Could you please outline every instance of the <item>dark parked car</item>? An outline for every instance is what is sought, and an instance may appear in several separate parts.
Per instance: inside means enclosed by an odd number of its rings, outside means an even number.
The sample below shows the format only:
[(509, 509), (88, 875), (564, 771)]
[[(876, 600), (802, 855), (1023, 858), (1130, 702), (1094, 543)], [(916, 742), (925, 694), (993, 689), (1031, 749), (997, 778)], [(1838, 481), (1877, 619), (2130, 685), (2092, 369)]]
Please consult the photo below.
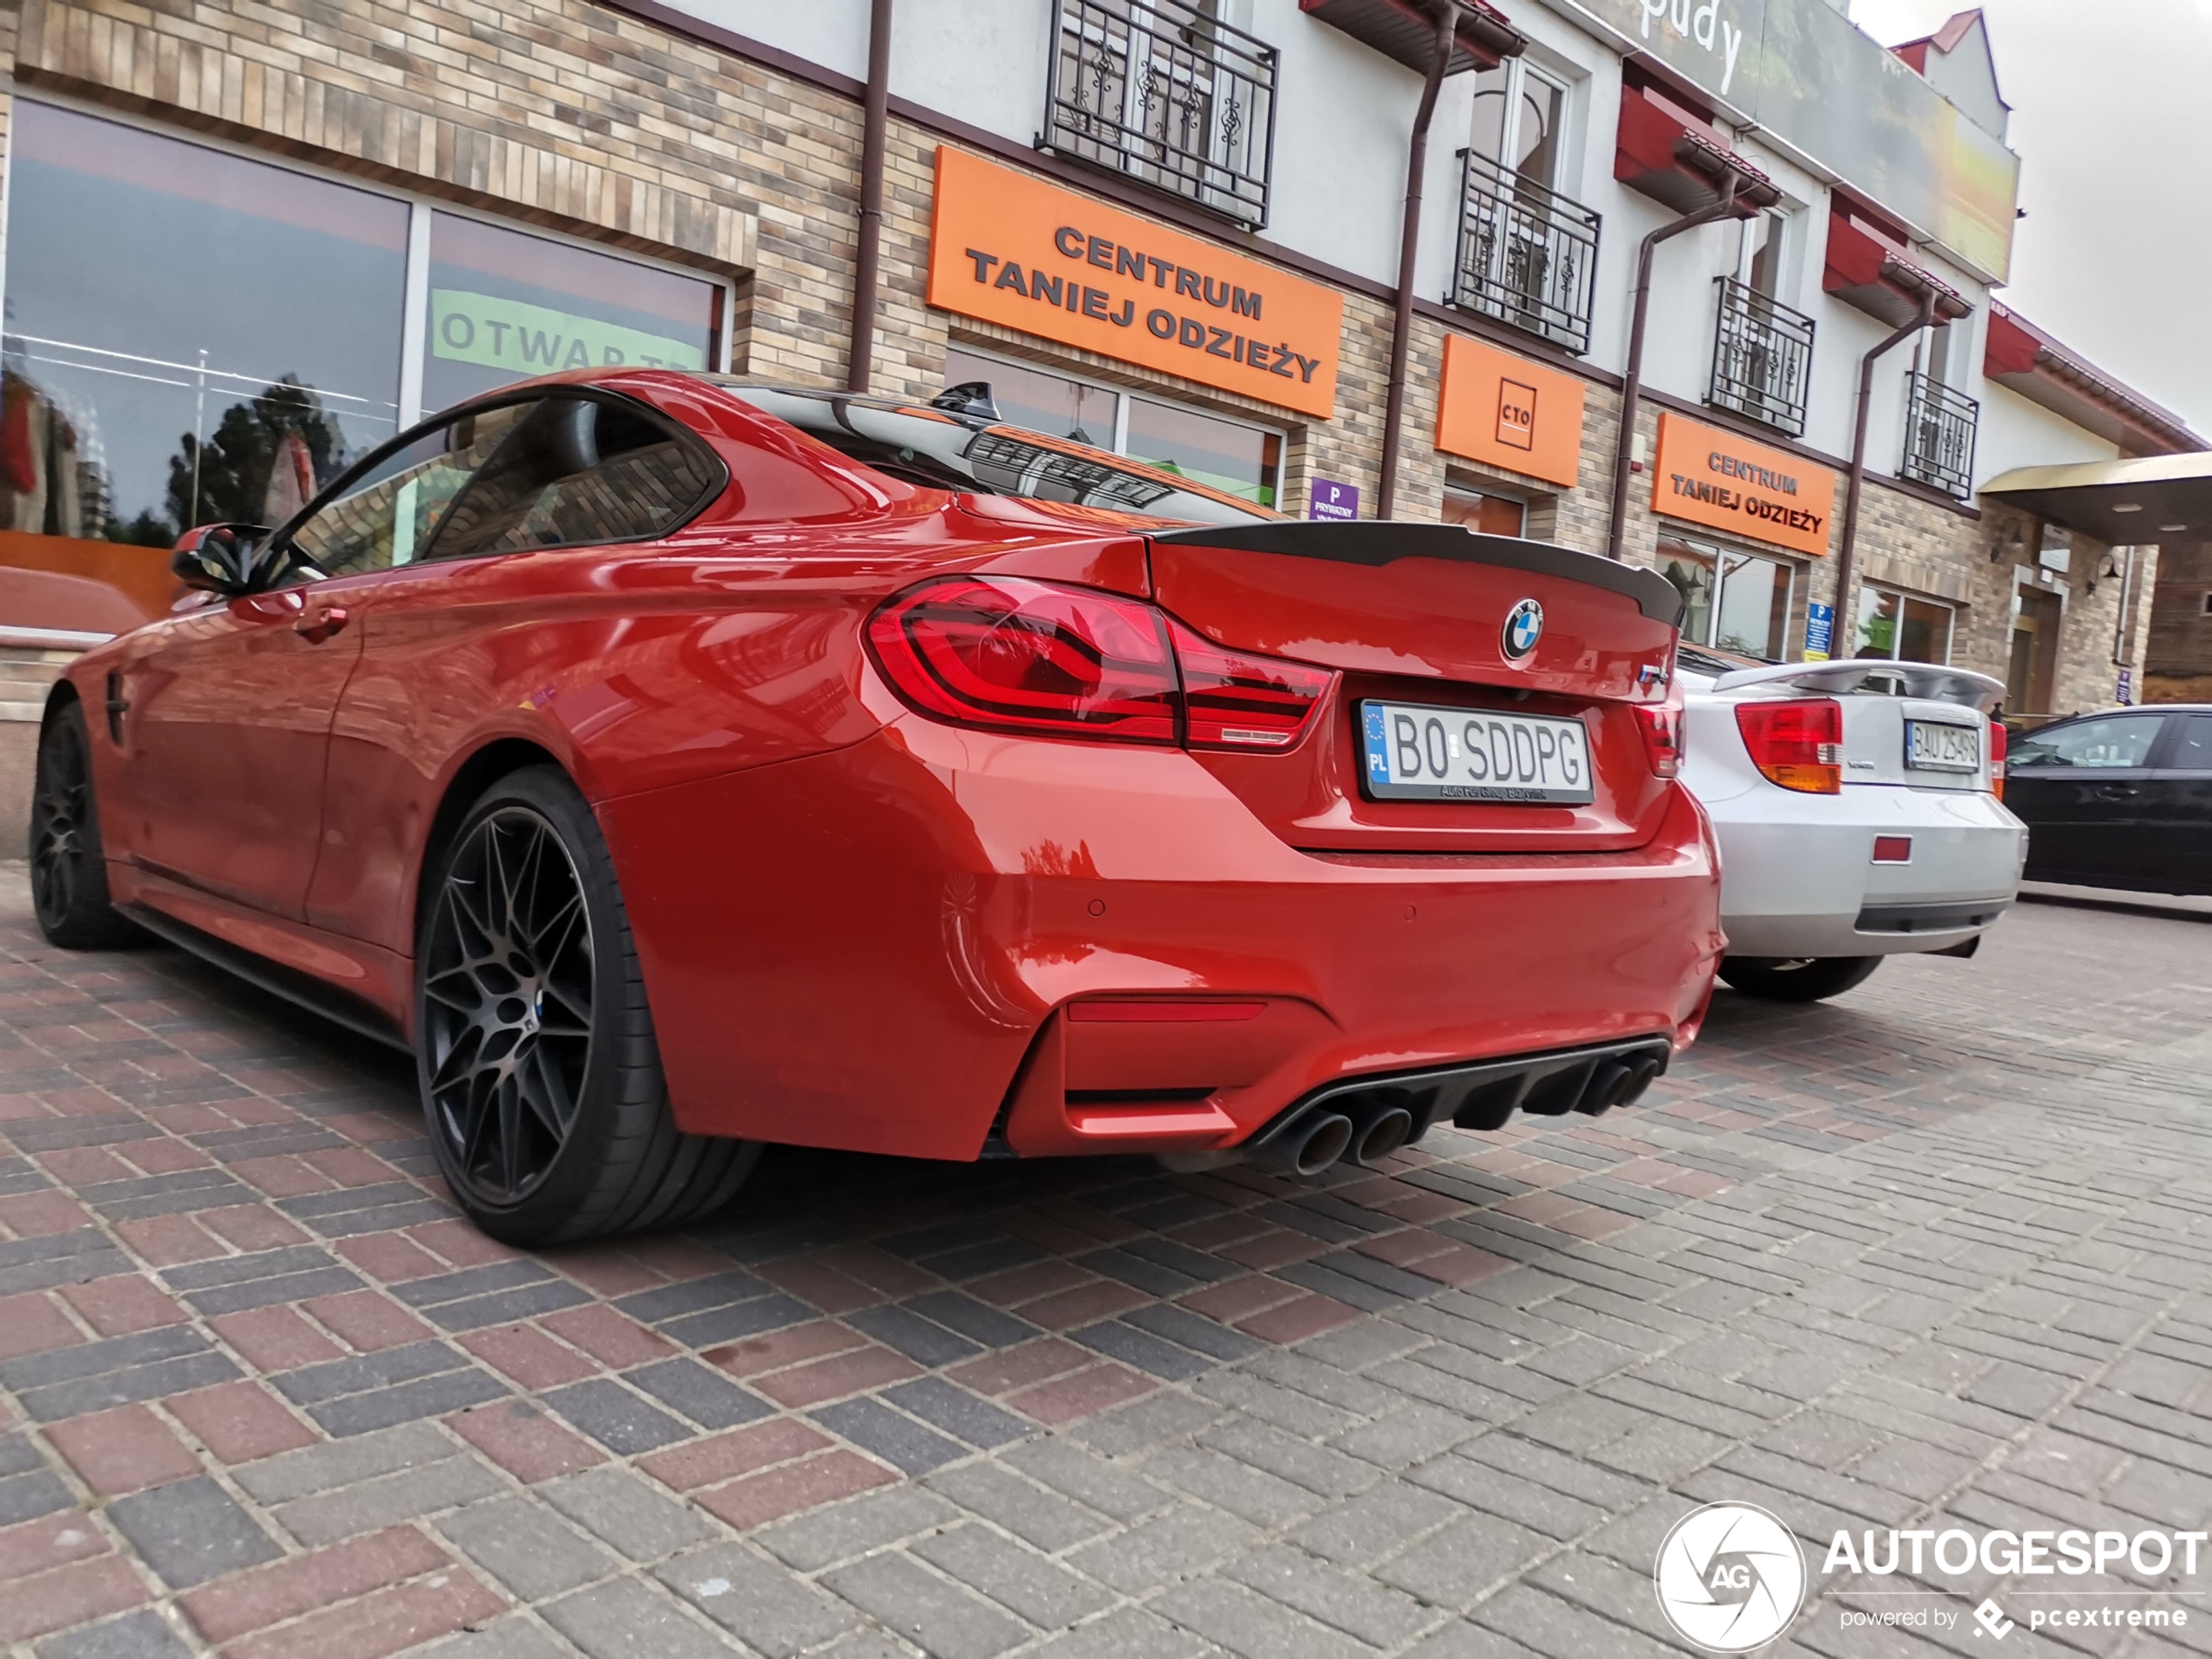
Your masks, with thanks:
[(2029, 827), (2027, 879), (2160, 893), (2212, 894), (2212, 705), (2172, 705), (2080, 716), (2045, 725), (2013, 741), (2006, 776), (2006, 803)]

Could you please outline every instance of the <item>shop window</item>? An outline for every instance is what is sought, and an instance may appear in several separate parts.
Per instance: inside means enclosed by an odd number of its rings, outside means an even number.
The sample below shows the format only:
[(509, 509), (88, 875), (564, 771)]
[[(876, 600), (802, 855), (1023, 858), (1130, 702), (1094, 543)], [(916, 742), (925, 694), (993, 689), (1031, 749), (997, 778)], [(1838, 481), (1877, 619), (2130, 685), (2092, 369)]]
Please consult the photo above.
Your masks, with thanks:
[(1440, 516), (1444, 523), (1460, 524), (1483, 534), (1517, 537), (1526, 534), (1526, 508), (1524, 502), (1509, 497), (1447, 488), (1444, 493)]
[(357, 457), (398, 428), (408, 210), (405, 203), (53, 106), (19, 101), (10, 134), (3, 383), (0, 389), (0, 527), (34, 533), (165, 546), (192, 525), (215, 521), (278, 523)]
[(948, 385), (982, 381), (991, 386), (993, 403), (1008, 423), (1121, 454), (1262, 506), (1274, 508), (1279, 489), (1283, 439), (1279, 433), (954, 348), (948, 353), (946, 380)]
[(1683, 597), (1686, 609), (1682, 637), (1687, 643), (1770, 661), (1782, 659), (1788, 637), (1794, 572), (1788, 563), (1746, 552), (1666, 536), (1659, 543), (1657, 567)]
[(723, 290), (718, 285), (442, 212), (433, 212), (429, 253), (428, 348), (423, 366), (421, 405), (434, 410), (514, 381), (563, 369), (625, 365), (698, 370), (719, 366), (713, 359)]
[[(11, 122), (4, 334), (0, 347), (0, 529), (165, 548), (188, 527), (221, 520), (279, 526), (358, 460), (430, 408), (551, 368), (652, 362), (717, 368), (726, 294), (721, 285), (471, 219), (385, 193), (52, 105), (19, 99)], [(378, 539), (350, 543), (347, 558), (394, 563), (414, 552), (394, 517)]]
[(1946, 664), (1950, 659), (1954, 608), (1948, 605), (1871, 587), (1863, 587), (1858, 594), (1853, 658)]

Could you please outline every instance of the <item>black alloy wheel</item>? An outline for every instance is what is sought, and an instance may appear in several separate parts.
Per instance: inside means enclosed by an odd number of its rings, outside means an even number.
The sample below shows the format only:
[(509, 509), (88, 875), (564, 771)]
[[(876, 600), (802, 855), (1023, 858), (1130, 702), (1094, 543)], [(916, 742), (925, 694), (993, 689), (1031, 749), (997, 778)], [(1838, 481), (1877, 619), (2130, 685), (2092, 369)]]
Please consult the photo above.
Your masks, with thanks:
[(499, 779), (478, 799), (425, 879), (416, 982), (417, 1073), (435, 1153), (456, 1202), (480, 1228), (509, 1244), (533, 1247), (691, 1221), (727, 1202), (759, 1158), (760, 1143), (688, 1134), (678, 1129), (668, 1100), (650, 1007), (613, 861), (589, 804), (558, 769), (536, 765)]
[(111, 905), (92, 781), (89, 737), (81, 705), (72, 700), (51, 712), (41, 730), (30, 827), (30, 876), (35, 917), (46, 938), (56, 946), (74, 949), (107, 948), (129, 941), (135, 930)]
[(518, 803), (479, 818), (455, 852), (438, 895), (423, 969), (428, 1105), (472, 1192), (500, 1206), (515, 1204), (542, 1183), (574, 1130), (592, 1043), (593, 937), (580, 877), (557, 833), (540, 813)]

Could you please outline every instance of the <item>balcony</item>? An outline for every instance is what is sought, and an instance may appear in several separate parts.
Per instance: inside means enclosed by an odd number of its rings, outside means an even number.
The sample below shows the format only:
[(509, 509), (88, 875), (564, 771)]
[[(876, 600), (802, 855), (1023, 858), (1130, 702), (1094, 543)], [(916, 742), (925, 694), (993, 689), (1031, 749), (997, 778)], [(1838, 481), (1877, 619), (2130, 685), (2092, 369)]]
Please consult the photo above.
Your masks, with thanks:
[(1050, 62), (1046, 117), (1038, 147), (1135, 179), (1255, 229), (1265, 226), (1268, 215), (1278, 56), (1275, 48), (1178, 0), (1059, 0), (1055, 44)]
[(1908, 401), (1900, 474), (1963, 500), (1970, 495), (1979, 404), (1917, 370), (1908, 375)]
[(1551, 341), (1578, 355), (1588, 351), (1601, 222), (1600, 215), (1469, 149), (1461, 152), (1465, 165), (1460, 227), (1450, 302)]
[(1811, 319), (1733, 279), (1718, 278), (1719, 299), (1711, 385), (1705, 401), (1796, 436), (1803, 435), (1815, 326)]

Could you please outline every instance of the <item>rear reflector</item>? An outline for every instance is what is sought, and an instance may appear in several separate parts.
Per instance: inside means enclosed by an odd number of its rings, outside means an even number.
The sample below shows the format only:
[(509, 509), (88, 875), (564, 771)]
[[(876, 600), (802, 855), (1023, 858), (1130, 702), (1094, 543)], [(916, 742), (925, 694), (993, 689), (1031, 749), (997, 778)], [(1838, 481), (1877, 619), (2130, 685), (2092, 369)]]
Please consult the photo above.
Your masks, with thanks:
[(1876, 863), (1910, 863), (1912, 855), (1912, 838), (1909, 836), (1885, 835), (1875, 837), (1873, 844), (1872, 861)]
[(2007, 729), (2001, 719), (1992, 718), (1988, 723), (1988, 761), (1991, 792), (2000, 799), (2003, 799), (2005, 785), (2005, 771), (2008, 745)]
[(1750, 701), (1737, 705), (1736, 716), (1749, 757), (1763, 775), (1778, 786), (1803, 792), (1840, 793), (1843, 752), (1841, 705), (1832, 698), (1777, 701)]

